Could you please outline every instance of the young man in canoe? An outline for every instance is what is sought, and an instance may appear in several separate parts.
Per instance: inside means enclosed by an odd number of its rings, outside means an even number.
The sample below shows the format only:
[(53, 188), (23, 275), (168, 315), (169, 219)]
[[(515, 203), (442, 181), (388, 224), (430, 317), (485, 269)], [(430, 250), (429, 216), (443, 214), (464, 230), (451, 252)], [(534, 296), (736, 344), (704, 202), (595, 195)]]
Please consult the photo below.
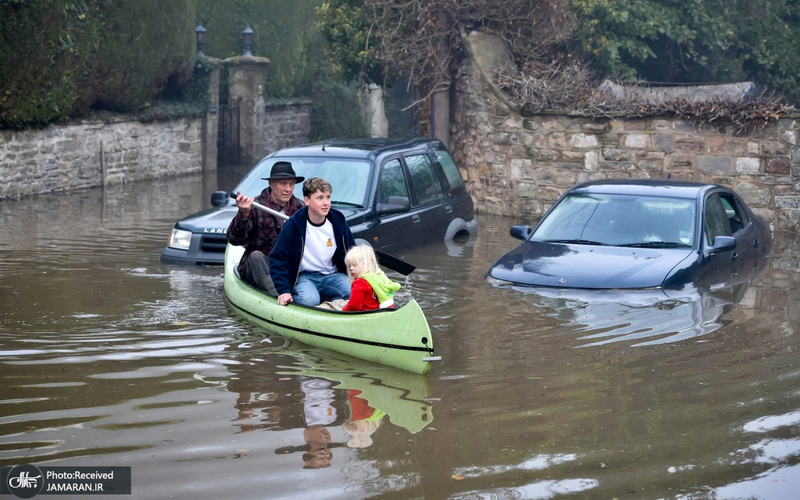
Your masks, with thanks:
[(252, 210), (253, 201), (290, 216), (305, 206), (303, 202), (292, 194), (295, 184), (303, 181), (304, 177), (297, 177), (290, 162), (280, 161), (273, 164), (269, 178), (262, 178), (269, 181), (269, 186), (253, 199), (237, 191), (236, 203), (239, 210), (227, 229), (227, 241), (234, 245), (245, 246), (245, 251), (238, 266), (239, 275), (249, 283), (274, 296), (278, 295), (269, 273), (268, 256), (275, 245), (284, 222), (283, 220), (262, 210)]
[(306, 206), (285, 222), (269, 260), (270, 272), (278, 293), (278, 305), (285, 305), (291, 302), (315, 307), (323, 301), (350, 298), (350, 286), (344, 258), (348, 249), (356, 244), (343, 213), (331, 208), (331, 185), (323, 178), (310, 178), (303, 183), (303, 193)]

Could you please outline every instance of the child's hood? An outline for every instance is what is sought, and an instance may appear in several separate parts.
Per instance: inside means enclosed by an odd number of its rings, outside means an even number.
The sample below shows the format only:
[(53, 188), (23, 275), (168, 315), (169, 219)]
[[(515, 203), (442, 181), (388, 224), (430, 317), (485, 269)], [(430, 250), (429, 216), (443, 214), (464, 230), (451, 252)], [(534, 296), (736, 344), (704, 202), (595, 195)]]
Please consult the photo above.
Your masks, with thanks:
[(383, 302), (393, 295), (393, 292), (400, 289), (401, 285), (391, 280), (384, 273), (363, 273), (360, 277), (368, 282), (378, 298), (379, 302)]

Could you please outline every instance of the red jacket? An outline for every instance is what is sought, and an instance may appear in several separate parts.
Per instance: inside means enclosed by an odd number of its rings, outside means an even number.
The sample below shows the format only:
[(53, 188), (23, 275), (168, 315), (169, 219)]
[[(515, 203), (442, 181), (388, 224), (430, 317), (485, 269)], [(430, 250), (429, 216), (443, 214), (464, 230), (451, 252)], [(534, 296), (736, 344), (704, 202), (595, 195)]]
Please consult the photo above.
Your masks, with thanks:
[(345, 311), (361, 311), (378, 309), (380, 304), (372, 288), (368, 282), (362, 278), (358, 278), (352, 282), (351, 289), (351, 296), (349, 300), (342, 310)]
[(361, 420), (369, 418), (374, 413), (374, 409), (369, 404), (366, 400), (358, 396), (363, 392), (356, 389), (350, 389), (347, 394), (347, 398), (351, 406), (351, 418), (354, 420)]

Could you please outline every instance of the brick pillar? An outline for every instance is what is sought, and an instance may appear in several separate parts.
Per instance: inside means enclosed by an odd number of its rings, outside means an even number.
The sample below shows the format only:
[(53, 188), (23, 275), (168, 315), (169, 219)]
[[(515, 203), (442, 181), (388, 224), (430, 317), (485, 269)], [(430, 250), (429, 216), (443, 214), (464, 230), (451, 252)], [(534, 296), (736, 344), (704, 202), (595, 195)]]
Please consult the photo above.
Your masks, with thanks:
[(446, 148), (450, 149), (450, 95), (448, 90), (435, 92), (431, 97), (431, 117), (432, 125), (432, 136), (440, 140), (444, 144)]
[(266, 58), (253, 56), (239, 56), (224, 60), (229, 70), (229, 102), (240, 100), (240, 158), (243, 163), (253, 163), (260, 159), (258, 152), (262, 149), (258, 144), (260, 140), (265, 104), (263, 87), (265, 72), (270, 61)]
[(219, 64), (222, 60), (211, 58), (207, 58), (216, 63), (210, 72), (209, 79), (209, 107), (203, 120), (202, 143), (202, 170), (205, 172), (211, 172), (216, 171), (218, 166), (217, 161), (218, 156), (217, 151), (219, 120), (219, 91), (220, 73)]

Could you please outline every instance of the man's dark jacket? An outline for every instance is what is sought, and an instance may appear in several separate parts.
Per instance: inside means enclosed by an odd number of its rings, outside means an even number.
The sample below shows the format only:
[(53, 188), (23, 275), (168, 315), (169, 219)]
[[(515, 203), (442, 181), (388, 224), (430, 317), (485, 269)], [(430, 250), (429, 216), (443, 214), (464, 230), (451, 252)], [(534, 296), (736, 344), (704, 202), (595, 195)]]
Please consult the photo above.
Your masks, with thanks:
[[(243, 219), (238, 211), (228, 227), (226, 234), (228, 242), (234, 245), (245, 246), (245, 251), (238, 266), (239, 275), (242, 277), (246, 276), (245, 271), (248, 258), (253, 251), (259, 250), (268, 256), (275, 245), (284, 222), (283, 220), (253, 206), (247, 219)], [(253, 201), (280, 212), (282, 208), (287, 216), (291, 216), (306, 205), (302, 201), (293, 195), (283, 208), (272, 200), (269, 186), (260, 193)]]

